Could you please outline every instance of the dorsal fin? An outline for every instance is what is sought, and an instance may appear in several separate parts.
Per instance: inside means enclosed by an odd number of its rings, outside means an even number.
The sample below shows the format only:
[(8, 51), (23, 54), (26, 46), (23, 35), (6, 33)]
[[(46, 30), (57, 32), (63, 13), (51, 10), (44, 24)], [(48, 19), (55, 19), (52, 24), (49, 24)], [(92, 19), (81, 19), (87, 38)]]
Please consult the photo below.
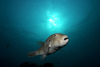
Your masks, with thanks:
[(40, 47), (45, 43), (43, 42), (39, 41), (37, 42)]

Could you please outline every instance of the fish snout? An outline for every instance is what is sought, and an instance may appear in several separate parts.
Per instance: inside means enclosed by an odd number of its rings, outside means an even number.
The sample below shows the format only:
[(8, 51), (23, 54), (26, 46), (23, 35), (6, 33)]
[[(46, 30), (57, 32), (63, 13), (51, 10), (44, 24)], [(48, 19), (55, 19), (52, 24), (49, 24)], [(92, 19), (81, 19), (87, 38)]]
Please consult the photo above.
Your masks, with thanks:
[(64, 38), (64, 41), (68, 40), (68, 36), (66, 35), (62, 38)]
[(66, 44), (70, 41), (69, 40), (68, 37), (64, 37), (64, 39), (63, 39)]
[(63, 39), (66, 40), (69, 38), (67, 37), (65, 38)]

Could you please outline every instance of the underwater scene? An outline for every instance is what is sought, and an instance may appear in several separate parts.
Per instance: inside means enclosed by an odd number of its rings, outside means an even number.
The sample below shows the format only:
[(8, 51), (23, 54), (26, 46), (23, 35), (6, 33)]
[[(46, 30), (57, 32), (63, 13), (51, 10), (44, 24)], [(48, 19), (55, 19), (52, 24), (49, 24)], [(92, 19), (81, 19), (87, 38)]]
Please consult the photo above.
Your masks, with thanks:
[(100, 67), (100, 0), (0, 0), (0, 67)]

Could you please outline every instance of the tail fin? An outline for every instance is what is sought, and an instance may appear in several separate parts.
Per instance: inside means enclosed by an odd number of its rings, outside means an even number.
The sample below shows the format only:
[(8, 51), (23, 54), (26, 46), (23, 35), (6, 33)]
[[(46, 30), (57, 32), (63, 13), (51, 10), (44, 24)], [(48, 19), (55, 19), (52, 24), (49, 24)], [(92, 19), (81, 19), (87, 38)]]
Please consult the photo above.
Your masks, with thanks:
[(29, 52), (28, 55), (28, 57), (33, 57), (37, 55), (37, 52), (35, 51), (31, 52)]

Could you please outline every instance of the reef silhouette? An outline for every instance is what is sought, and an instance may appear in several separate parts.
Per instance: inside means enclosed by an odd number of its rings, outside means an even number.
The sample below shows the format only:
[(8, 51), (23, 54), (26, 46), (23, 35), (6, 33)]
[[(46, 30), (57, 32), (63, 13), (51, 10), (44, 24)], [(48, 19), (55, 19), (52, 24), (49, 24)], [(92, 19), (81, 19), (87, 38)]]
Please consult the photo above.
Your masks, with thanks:
[(19, 67), (54, 67), (52, 63), (46, 63), (42, 65), (39, 65), (36, 63), (25, 62), (21, 64), (20, 63)]

